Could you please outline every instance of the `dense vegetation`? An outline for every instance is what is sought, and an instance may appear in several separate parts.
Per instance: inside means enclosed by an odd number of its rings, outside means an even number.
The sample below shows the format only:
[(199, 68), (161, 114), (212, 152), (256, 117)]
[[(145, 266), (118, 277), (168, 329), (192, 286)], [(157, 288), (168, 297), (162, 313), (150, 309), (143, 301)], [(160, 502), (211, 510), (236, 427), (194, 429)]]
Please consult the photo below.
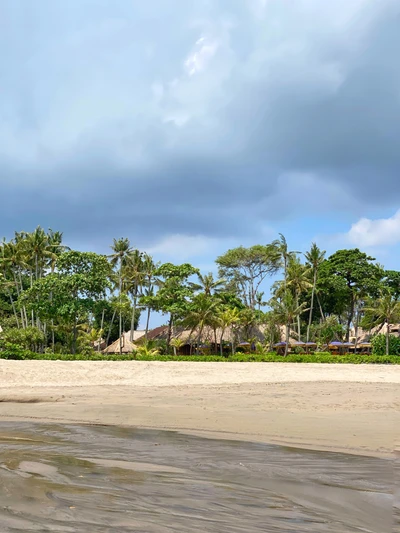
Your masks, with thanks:
[[(400, 341), (391, 334), (389, 325), (400, 320), (400, 272), (386, 270), (371, 257), (357, 249), (339, 250), (329, 257), (314, 244), (304, 253), (290, 251), (284, 236), (269, 244), (234, 248), (217, 258), (219, 277), (202, 273), (192, 265), (158, 264), (145, 252), (132, 248), (128, 239), (113, 240), (108, 256), (72, 250), (65, 245), (61, 233), (38, 228), (31, 233), (16, 233), (13, 239), (0, 243), (0, 324), (3, 330), (0, 336), (0, 356), (13, 358), (38, 357), (67, 357), (105, 358), (99, 352), (101, 338), (108, 343), (121, 337), (123, 331), (135, 330), (142, 312), (147, 334), (151, 311), (157, 311), (166, 315), (168, 334), (164, 343), (143, 345), (132, 358), (168, 357), (179, 348), (181, 341), (173, 336), (175, 326), (183, 326), (193, 332), (195, 350), (199, 351), (206, 329), (214, 331), (220, 357), (271, 360), (276, 356), (266, 355), (281, 338), (281, 325), (285, 328), (287, 337), (295, 335), (298, 340), (315, 342), (321, 347), (333, 340), (349, 340), (352, 329), (357, 334), (359, 328), (381, 330), (383, 334), (372, 341), (375, 355), (400, 355)], [(238, 342), (244, 340), (255, 346), (256, 353), (249, 355), (235, 354)], [(281, 278), (272, 285), (271, 293), (267, 298), (262, 289), (265, 279), (272, 276)], [(223, 336), (228, 327), (233, 331), (235, 340), (229, 347), (224, 346)], [(265, 333), (261, 341), (253, 335), (259, 325)], [(313, 361), (326, 356), (314, 354)], [(292, 354), (287, 359), (300, 357)]]

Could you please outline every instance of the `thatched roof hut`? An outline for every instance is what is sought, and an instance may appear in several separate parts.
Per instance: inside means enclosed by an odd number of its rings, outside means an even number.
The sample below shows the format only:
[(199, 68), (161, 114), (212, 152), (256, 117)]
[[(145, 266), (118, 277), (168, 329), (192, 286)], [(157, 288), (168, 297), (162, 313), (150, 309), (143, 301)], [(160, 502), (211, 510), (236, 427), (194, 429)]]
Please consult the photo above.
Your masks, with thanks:
[(122, 348), (120, 353), (120, 339), (119, 338), (110, 345), (103, 350), (102, 353), (107, 354), (119, 354), (117, 353), (130, 354), (137, 346), (136, 341), (144, 336), (145, 331), (135, 330), (133, 333), (134, 343), (130, 339), (131, 335), (131, 331), (124, 332), (121, 338), (122, 342)]

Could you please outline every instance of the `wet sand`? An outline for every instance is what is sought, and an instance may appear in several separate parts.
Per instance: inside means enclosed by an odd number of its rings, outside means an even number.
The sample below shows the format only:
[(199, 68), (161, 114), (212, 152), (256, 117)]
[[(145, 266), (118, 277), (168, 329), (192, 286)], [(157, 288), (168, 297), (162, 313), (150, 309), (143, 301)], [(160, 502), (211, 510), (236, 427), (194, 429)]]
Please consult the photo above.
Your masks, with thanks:
[(83, 423), (170, 429), (210, 436), (290, 445), (313, 449), (340, 451), (357, 454), (381, 456), (391, 456), (395, 447), (400, 419), (400, 366), (366, 365), (337, 365), (230, 363), (98, 362), (21, 361), (0, 361), (0, 421), (22, 420)]
[(34, 531), (106, 533), (110, 531), (148, 533), (194, 533), (200, 531), (232, 533), (387, 533), (398, 523), (398, 516), (393, 516), (393, 466), (391, 460), (326, 452), (315, 452), (292, 448), (230, 440), (206, 439), (167, 431), (143, 430), (113, 426), (92, 427), (75, 425), (2, 422), (0, 439), (0, 529), (2, 533)]

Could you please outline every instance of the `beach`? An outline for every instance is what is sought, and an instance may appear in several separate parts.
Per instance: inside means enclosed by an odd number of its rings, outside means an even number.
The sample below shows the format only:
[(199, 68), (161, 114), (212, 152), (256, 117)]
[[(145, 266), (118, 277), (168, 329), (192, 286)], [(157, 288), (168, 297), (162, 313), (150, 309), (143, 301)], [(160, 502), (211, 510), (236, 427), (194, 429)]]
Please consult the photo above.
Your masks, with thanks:
[(394, 452), (400, 419), (400, 366), (380, 365), (339, 365), (272, 363), (220, 363), (119, 361), (113, 362), (77, 361), (12, 361), (0, 360), (0, 422), (20, 421), (92, 424), (175, 430), (183, 433), (237, 440), (289, 445), (295, 447), (352, 453), (360, 455), (389, 456)]

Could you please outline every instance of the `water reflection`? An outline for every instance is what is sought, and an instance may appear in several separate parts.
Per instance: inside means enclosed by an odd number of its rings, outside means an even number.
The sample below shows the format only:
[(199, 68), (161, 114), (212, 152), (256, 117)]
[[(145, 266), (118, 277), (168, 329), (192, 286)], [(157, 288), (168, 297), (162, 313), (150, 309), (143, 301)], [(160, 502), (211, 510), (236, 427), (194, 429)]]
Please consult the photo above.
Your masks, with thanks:
[(199, 531), (232, 533), (273, 532), (349, 533), (356, 532), (385, 533), (393, 530), (392, 487), (393, 467), (388, 460), (231, 441), (204, 439), (162, 431), (149, 431), (117, 427), (96, 426), (13, 424), (1, 425), (0, 442), (0, 532), (44, 531), (63, 532), (181, 532), (190, 533)]

